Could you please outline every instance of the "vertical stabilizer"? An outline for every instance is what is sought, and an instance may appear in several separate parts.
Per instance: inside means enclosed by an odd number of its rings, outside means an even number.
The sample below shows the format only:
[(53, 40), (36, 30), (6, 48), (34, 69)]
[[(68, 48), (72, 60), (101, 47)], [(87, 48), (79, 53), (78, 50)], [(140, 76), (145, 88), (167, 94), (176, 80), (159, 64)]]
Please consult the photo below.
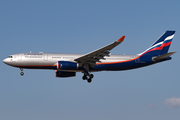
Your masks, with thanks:
[(154, 41), (156, 42), (152, 44), (150, 48), (147, 49), (147, 50), (140, 54), (138, 54), (142, 56), (146, 55), (157, 56), (165, 54), (168, 52), (169, 48), (175, 33), (175, 31), (167, 31), (156, 41)]
[(160, 55), (166, 54), (168, 51), (171, 44), (173, 38), (175, 34), (175, 31), (167, 31), (167, 34), (169, 34), (169, 36), (165, 38), (165, 39), (162, 45), (161, 44), (162, 49), (160, 53)]

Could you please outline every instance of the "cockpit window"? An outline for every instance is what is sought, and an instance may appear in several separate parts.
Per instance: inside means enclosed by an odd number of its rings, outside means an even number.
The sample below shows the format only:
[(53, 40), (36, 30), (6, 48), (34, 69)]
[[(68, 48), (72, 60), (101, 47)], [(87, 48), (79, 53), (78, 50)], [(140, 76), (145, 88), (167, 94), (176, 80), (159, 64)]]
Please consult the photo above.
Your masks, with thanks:
[(12, 58), (12, 56), (8, 56), (8, 58)]

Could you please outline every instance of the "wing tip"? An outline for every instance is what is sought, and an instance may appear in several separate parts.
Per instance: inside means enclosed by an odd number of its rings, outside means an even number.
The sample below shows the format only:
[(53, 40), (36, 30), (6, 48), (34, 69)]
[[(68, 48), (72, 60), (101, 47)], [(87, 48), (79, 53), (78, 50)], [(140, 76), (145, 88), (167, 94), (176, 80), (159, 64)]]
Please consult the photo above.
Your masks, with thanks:
[(124, 41), (125, 37), (126, 36), (123, 36), (116, 41), (119, 42), (120, 42)]

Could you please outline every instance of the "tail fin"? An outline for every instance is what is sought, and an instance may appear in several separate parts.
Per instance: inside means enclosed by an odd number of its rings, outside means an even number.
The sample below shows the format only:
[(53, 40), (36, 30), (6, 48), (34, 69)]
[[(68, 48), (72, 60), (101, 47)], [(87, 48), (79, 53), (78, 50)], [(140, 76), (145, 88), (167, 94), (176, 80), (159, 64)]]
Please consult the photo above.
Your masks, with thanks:
[(175, 31), (166, 31), (155, 43), (151, 45), (151, 47), (147, 49), (147, 50), (140, 54), (138, 54), (142, 56), (146, 55), (144, 56), (148, 55), (155, 56), (159, 56), (167, 53), (171, 44), (173, 38), (175, 33)]
[(175, 31), (166, 31), (166, 33), (168, 37), (166, 37), (162, 45), (161, 44), (162, 49), (160, 53), (160, 55), (166, 54), (168, 51), (171, 44), (173, 38), (175, 34)]

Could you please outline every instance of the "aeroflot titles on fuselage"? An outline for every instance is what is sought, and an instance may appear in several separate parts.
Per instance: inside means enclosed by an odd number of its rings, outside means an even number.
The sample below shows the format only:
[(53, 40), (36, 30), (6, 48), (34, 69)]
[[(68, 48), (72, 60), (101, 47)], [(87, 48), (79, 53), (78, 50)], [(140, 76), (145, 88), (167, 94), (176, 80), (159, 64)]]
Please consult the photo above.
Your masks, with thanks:
[(41, 53), (24, 53), (24, 55), (44, 55)]

